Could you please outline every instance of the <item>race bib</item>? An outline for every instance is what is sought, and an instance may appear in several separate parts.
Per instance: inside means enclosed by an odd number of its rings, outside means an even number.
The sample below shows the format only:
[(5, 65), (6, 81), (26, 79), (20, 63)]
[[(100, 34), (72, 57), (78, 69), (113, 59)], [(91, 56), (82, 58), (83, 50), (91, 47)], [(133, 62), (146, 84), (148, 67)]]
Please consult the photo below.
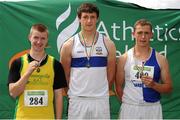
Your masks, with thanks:
[(149, 76), (153, 78), (154, 74), (154, 66), (143, 66), (143, 67), (140, 65), (133, 65), (135, 66), (131, 66), (131, 74), (130, 72), (131, 76), (131, 80), (134, 80), (141, 81), (141, 77), (144, 75)]
[(48, 94), (47, 90), (25, 90), (24, 95), (24, 102), (25, 106), (31, 107), (35, 107), (38, 106), (36, 107), (41, 106), (48, 106)]

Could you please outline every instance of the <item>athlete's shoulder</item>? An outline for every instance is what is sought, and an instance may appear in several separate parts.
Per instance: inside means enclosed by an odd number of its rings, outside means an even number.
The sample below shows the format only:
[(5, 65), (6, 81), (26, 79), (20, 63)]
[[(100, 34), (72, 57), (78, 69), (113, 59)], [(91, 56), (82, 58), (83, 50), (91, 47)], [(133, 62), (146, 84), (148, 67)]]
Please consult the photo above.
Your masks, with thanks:
[(18, 58), (14, 60), (13, 60), (10, 66), (10, 67), (14, 66), (18, 67), (16, 66), (21, 66), (22, 56)]
[(119, 56), (118, 61), (119, 62), (122, 64), (125, 64), (127, 60), (128, 54), (128, 52), (125, 52), (125, 53)]
[(56, 71), (58, 69), (62, 69), (62, 65), (61, 62), (60, 62), (54, 57), (50, 55), (47, 56), (52, 60), (54, 69)]
[(119, 56), (118, 61), (119, 62), (122, 64), (125, 64), (128, 58), (132, 57), (133, 48), (128, 49), (130, 50), (125, 51), (125, 53), (123, 53), (123, 54)]
[(58, 61), (59, 60), (54, 59), (54, 67), (61, 66), (63, 65)]
[(67, 49), (72, 48), (74, 41), (74, 37), (69, 38), (67, 41), (64, 42), (61, 49), (64, 49), (69, 50)]
[(163, 55), (156, 51), (155, 53), (157, 61), (158, 61), (158, 63), (161, 67), (165, 64), (168, 64), (168, 62), (167, 58)]
[(104, 41), (106, 48), (107, 46), (108, 51), (112, 50), (113, 51), (117, 50), (116, 49), (116, 47), (114, 43), (109, 37), (105, 36), (104, 37)]
[(54, 62), (60, 62), (52, 55), (48, 54), (47, 56), (49, 60), (50, 59)]

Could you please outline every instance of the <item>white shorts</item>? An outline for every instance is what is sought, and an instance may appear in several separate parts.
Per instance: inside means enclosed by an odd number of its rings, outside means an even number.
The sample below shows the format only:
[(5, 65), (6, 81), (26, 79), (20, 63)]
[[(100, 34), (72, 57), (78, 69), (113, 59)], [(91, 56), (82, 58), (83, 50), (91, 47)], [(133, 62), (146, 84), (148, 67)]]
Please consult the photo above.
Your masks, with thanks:
[(160, 103), (156, 103), (152, 104), (154, 103), (147, 105), (136, 105), (132, 104), (122, 103), (120, 110), (119, 118), (122, 119), (162, 119), (162, 108)]
[(68, 119), (110, 119), (109, 100), (109, 98), (96, 98), (80, 97), (76, 97), (74, 98), (70, 98), (69, 100), (68, 115)]

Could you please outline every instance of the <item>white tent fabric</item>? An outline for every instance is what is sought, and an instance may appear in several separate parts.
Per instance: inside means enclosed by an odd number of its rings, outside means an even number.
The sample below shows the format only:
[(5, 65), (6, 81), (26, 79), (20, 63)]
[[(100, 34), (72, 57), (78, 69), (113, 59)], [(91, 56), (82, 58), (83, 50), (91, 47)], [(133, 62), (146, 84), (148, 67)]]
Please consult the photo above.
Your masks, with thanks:
[[(131, 3), (133, 3), (147, 8), (158, 9), (180, 9), (180, 0), (116, 0), (119, 1)], [(36, 1), (34, 0), (0, 0), (1, 1), (15, 1), (13, 2), (22, 1)]]
[(158, 9), (180, 9), (180, 1), (178, 0), (116, 0), (119, 1), (131, 3), (133, 3), (147, 8)]

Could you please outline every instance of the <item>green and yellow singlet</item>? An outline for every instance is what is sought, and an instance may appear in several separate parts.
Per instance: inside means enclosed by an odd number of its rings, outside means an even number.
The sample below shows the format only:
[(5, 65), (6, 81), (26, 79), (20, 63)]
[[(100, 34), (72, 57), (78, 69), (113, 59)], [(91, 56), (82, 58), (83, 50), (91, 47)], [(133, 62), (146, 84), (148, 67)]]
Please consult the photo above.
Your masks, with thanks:
[[(32, 73), (28, 80), (27, 84), (23, 93), (17, 98), (16, 105), (15, 118), (18, 119), (54, 119), (54, 115), (53, 98), (54, 96), (53, 92), (54, 72), (53, 65), (54, 59), (52, 56), (48, 56), (47, 61), (44, 65), (41, 66), (36, 70)], [(26, 53), (23, 57), (22, 55), (22, 61), (21, 76), (24, 74), (27, 69), (29, 63), (28, 60), (28, 56)]]

